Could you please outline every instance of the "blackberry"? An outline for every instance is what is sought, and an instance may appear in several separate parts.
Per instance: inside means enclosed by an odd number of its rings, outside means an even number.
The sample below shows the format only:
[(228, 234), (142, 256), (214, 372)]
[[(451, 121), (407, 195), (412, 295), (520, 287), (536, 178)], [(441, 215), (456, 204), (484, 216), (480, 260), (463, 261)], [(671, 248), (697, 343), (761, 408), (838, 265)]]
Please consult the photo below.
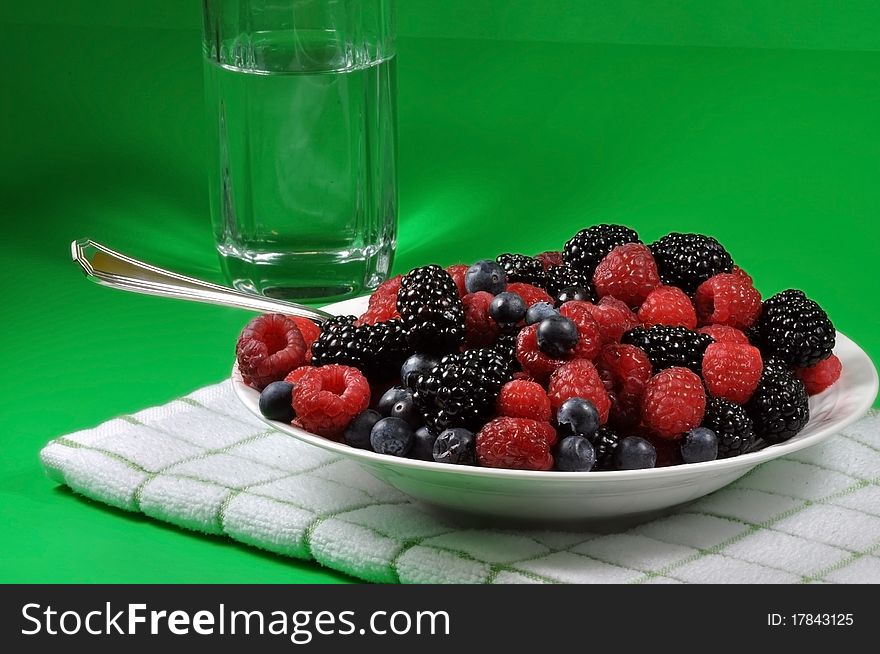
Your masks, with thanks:
[(810, 415), (808, 397), (803, 382), (794, 375), (783, 361), (776, 359), (769, 359), (764, 362), (764, 369), (758, 386), (745, 408), (754, 425), (755, 433), (771, 444), (783, 442), (794, 436), (807, 424)]
[(508, 365), (509, 371), (519, 370), (519, 365), (516, 356), (516, 346), (518, 329), (514, 328), (501, 331), (492, 345), (492, 349), (501, 356)]
[(744, 453), (753, 445), (755, 438), (753, 423), (743, 407), (724, 398), (709, 398), (707, 403), (702, 425), (714, 431), (718, 438), (718, 459), (734, 457)]
[(596, 463), (593, 470), (614, 470), (613, 457), (621, 439), (616, 432), (607, 427), (600, 427), (598, 431), (587, 437), (595, 449)]
[(336, 364), (352, 366), (361, 370), (369, 380), (378, 381), (395, 376), (409, 353), (401, 324), (397, 320), (356, 326), (354, 316), (340, 316), (332, 319), (323, 325), (321, 334), (312, 345), (312, 365), (317, 366)]
[(509, 366), (502, 356), (491, 349), (473, 349), (460, 354), (447, 355), (430, 372), (419, 375), (414, 385), (414, 400), (421, 412), (429, 429), (436, 434), (450, 428), (461, 427), (475, 431), (483, 425), (493, 412), (495, 400), (502, 386), (509, 378)]
[(677, 286), (690, 294), (694, 293), (700, 284), (716, 274), (732, 272), (733, 260), (725, 248), (713, 237), (697, 234), (672, 232), (649, 246), (657, 265), (663, 284)]
[(414, 269), (403, 276), (397, 298), (397, 308), (401, 318), (407, 342), (412, 350), (424, 352), (449, 352), (457, 349), (464, 339), (465, 333), (464, 312), (455, 282), (445, 270), (435, 264)]
[(540, 261), (534, 258), (520, 254), (505, 253), (497, 256), (496, 261), (502, 268), (506, 274), (508, 283), (515, 282), (527, 283), (542, 289), (546, 286), (547, 280), (544, 268)]
[(800, 290), (787, 290), (773, 296), (763, 303), (762, 312), (756, 325), (756, 339), (763, 354), (769, 358), (778, 358), (792, 367), (810, 367), (831, 355), (836, 339), (834, 326), (823, 309)]
[(637, 232), (627, 227), (614, 224), (599, 224), (580, 231), (571, 238), (565, 245), (563, 251), (563, 261), (569, 266), (579, 271), (591, 280), (595, 268), (606, 255), (617, 246), (629, 243), (641, 243)]
[(651, 362), (654, 374), (668, 367), (685, 367), (700, 375), (703, 356), (707, 347), (715, 341), (711, 337), (679, 326), (674, 327), (658, 325), (649, 328), (637, 327), (625, 333), (622, 338), (622, 343), (635, 345), (644, 350)]
[(554, 299), (558, 299), (559, 294), (565, 289), (571, 287), (581, 287), (587, 290), (590, 301), (596, 301), (596, 296), (590, 275), (567, 265), (553, 267), (547, 270), (546, 275), (546, 290)]

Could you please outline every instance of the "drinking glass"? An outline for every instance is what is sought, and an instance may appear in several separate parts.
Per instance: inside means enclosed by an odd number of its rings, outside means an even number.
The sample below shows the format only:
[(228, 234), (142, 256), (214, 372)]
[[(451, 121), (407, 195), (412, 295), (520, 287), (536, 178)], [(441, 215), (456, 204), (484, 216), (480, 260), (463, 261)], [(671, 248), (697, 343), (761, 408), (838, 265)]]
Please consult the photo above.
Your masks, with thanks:
[(224, 272), (235, 288), (277, 298), (304, 300), (341, 298), (372, 289), (388, 277), (395, 247), (397, 211), (395, 0), (203, 0), (204, 36), (204, 66), (209, 134), (209, 194), (214, 237)]

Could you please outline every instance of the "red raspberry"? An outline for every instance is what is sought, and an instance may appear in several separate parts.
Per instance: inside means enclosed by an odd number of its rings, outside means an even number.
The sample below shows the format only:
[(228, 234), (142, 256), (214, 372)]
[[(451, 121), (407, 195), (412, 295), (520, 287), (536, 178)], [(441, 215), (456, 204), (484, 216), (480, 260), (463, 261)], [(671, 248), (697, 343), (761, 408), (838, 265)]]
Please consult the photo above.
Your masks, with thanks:
[(520, 295), (528, 307), (538, 302), (546, 302), (553, 305), (554, 301), (544, 290), (530, 284), (519, 282), (507, 284), (507, 291)]
[(551, 375), (548, 387), (548, 396), (550, 397), (552, 410), (556, 412), (564, 401), (573, 397), (578, 397), (588, 400), (594, 404), (599, 414), (601, 425), (607, 422), (611, 405), (611, 401), (600, 376), (592, 362), (582, 359), (575, 359), (563, 365)]
[(398, 275), (383, 282), (373, 293), (370, 297), (367, 311), (358, 319), (358, 324), (373, 324), (399, 318), (400, 317), (396, 307), (397, 295), (401, 284), (402, 276)]
[(321, 328), (314, 322), (307, 318), (296, 316), (288, 316), (288, 318), (294, 322), (299, 329), (307, 348), (310, 348), (313, 342), (320, 336)]
[(760, 352), (757, 348), (747, 344), (735, 343), (713, 343), (706, 348), (702, 363), (703, 378), (710, 394), (740, 404), (747, 402), (754, 392), (759, 382), (763, 368), (763, 364)]
[(642, 404), (642, 419), (646, 426), (655, 434), (663, 438), (676, 440), (681, 438), (686, 432), (700, 425), (705, 411), (706, 398), (702, 382), (696, 374), (687, 368), (673, 367), (664, 370), (653, 376), (647, 383)]
[(496, 401), (496, 412), (501, 416), (517, 418), (526, 418), (540, 421), (549, 422), (551, 415), (551, 407), (549, 398), (541, 385), (532, 381), (513, 380), (503, 386)]
[(796, 376), (804, 382), (808, 395), (815, 395), (825, 390), (835, 383), (839, 379), (842, 370), (842, 366), (841, 362), (837, 356), (832, 354), (831, 356), (808, 368), (801, 368), (796, 370)]
[(751, 283), (739, 275), (722, 273), (709, 278), (698, 287), (695, 296), (695, 303), (700, 325), (717, 324), (743, 329), (750, 327), (757, 319), (761, 311), (761, 296)]
[(562, 251), (546, 251), (535, 256), (541, 263), (545, 271), (552, 267), (563, 266)]
[(303, 364), (306, 347), (301, 333), (295, 322), (281, 314), (264, 314), (249, 321), (240, 334), (236, 347), (236, 356), (241, 374), (244, 382), (260, 391), (273, 381), (281, 380), (292, 370)]
[(295, 369), (285, 376), (284, 381), (295, 385), (309, 370), (316, 369), (310, 365), (304, 365)]
[(593, 306), (590, 302), (576, 301), (570, 301), (563, 304), (559, 310), (561, 315), (570, 319), (576, 324), (579, 334), (579, 338), (572, 353), (573, 358), (593, 360), (598, 354), (602, 344), (602, 339), (600, 327), (592, 315)]
[(703, 326), (696, 330), (700, 333), (706, 334), (711, 337), (718, 343), (726, 342), (731, 343), (736, 343), (749, 344), (748, 338), (744, 332), (735, 328), (723, 325), (715, 325)]
[(637, 326), (639, 322), (636, 316), (625, 303), (611, 296), (606, 296), (600, 300), (598, 304), (592, 306), (589, 310), (599, 326), (602, 342), (604, 344), (620, 341), (625, 332)]
[(644, 351), (634, 345), (613, 343), (603, 347), (595, 362), (596, 368), (612, 401), (609, 419), (616, 427), (627, 428), (637, 426), (640, 421), (641, 400), (646, 385), (652, 375), (652, 365)]
[(353, 367), (332, 364), (316, 368), (308, 368), (293, 385), (292, 404), (299, 422), (307, 431), (329, 438), (338, 438), (354, 417), (370, 405), (370, 390), (369, 383), (361, 372)]
[(679, 288), (672, 286), (660, 286), (651, 291), (645, 299), (638, 311), (638, 319), (647, 327), (658, 325), (675, 326), (683, 326), (691, 330), (695, 329), (697, 325), (697, 315), (689, 297)]
[(538, 324), (533, 324), (522, 329), (517, 336), (516, 343), (516, 357), (523, 370), (534, 378), (537, 382), (545, 383), (552, 373), (566, 362), (566, 359), (553, 359), (538, 348), (537, 341), (537, 334)]
[(463, 298), (467, 293), (465, 282), (465, 276), (469, 266), (462, 264), (456, 264), (446, 268), (446, 272), (452, 277), (457, 287), (460, 298)]
[(524, 371), (517, 371), (512, 374), (512, 380), (529, 381), (534, 383), (535, 380), (530, 374)]
[(653, 289), (661, 284), (655, 260), (648, 247), (638, 243), (629, 243), (615, 248), (597, 265), (593, 278), (595, 289), (600, 297), (612, 296), (632, 307), (638, 307)]
[(551, 470), (555, 462), (550, 451), (556, 440), (556, 432), (549, 423), (522, 418), (500, 417), (489, 421), (476, 435), (476, 450), (479, 465), (486, 467), (527, 470)]
[(748, 283), (753, 285), (753, 280), (751, 276), (738, 265), (734, 265), (730, 273), (739, 277)]
[(463, 296), (462, 301), (464, 311), (466, 332), (465, 339), (465, 345), (466, 349), (489, 347), (496, 339), (499, 329), (497, 323), (490, 317), (488, 308), (495, 296), (485, 291), (479, 291)]

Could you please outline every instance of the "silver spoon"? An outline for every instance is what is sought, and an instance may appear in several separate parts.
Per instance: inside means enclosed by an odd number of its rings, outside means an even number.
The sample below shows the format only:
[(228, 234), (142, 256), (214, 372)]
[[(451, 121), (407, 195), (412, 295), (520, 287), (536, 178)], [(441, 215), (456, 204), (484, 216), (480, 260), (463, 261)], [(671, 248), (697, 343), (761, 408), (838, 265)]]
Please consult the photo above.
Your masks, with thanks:
[(303, 317), (320, 324), (333, 317), (332, 314), (295, 303), (262, 297), (182, 275), (151, 265), (115, 251), (89, 239), (79, 239), (71, 242), (71, 253), (73, 260), (81, 266), (87, 278), (102, 285), (137, 293), (167, 297), (271, 313), (281, 313)]

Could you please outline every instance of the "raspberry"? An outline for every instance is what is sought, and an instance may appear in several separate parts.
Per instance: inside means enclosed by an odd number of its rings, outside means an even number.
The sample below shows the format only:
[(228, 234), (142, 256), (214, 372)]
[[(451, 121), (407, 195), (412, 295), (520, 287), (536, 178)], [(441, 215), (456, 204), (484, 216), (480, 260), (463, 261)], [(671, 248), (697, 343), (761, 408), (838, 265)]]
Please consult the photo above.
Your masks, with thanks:
[(482, 466), (499, 468), (529, 470), (551, 470), (555, 462), (550, 450), (556, 440), (556, 432), (549, 423), (522, 418), (500, 417), (489, 421), (476, 435), (476, 446), (478, 463)]
[(803, 382), (809, 395), (815, 395), (825, 390), (835, 383), (839, 379), (842, 369), (842, 365), (839, 359), (836, 355), (832, 355), (812, 367), (804, 368), (800, 368), (795, 371), (796, 376)]
[(728, 326), (715, 324), (707, 326), (701, 327), (696, 332), (708, 335), (718, 343), (736, 343), (749, 344), (749, 340), (744, 331)]
[(450, 266), (445, 269), (447, 273), (451, 276), (458, 290), (459, 295), (462, 299), (467, 293), (465, 285), (465, 275), (470, 266), (462, 264), (456, 264)]
[(602, 343), (606, 344), (620, 341), (624, 333), (636, 327), (639, 323), (638, 318), (625, 303), (611, 296), (606, 296), (600, 300), (598, 304), (592, 306), (589, 310), (599, 327)]
[(739, 277), (748, 283), (753, 285), (753, 278), (744, 270), (738, 265), (734, 265), (730, 273)]
[(261, 392), (270, 382), (282, 380), (291, 370), (303, 365), (306, 347), (303, 337), (295, 322), (281, 314), (265, 314), (254, 318), (246, 324), (239, 337), (236, 347), (236, 356), (243, 381)]
[(533, 257), (539, 261), (540, 261), (545, 271), (552, 267), (558, 267), (563, 265), (563, 256), (561, 251), (545, 251)]
[(595, 358), (601, 348), (602, 338), (599, 325), (593, 317), (591, 309), (593, 305), (587, 302), (577, 301), (570, 301), (563, 304), (559, 310), (561, 315), (572, 320), (578, 328), (579, 338), (572, 353), (573, 358), (587, 359), (591, 360)]
[(550, 397), (552, 410), (556, 412), (564, 401), (573, 397), (578, 397), (588, 400), (593, 403), (599, 414), (601, 424), (606, 424), (611, 406), (611, 401), (594, 364), (588, 360), (576, 359), (565, 363), (551, 375), (548, 387), (548, 396)]
[(706, 348), (702, 363), (702, 372), (706, 387), (710, 394), (740, 404), (746, 403), (754, 392), (759, 382), (763, 367), (762, 357), (758, 348), (747, 344), (735, 343), (713, 343)]
[(530, 284), (519, 282), (515, 282), (507, 284), (507, 291), (520, 295), (523, 299), (528, 307), (538, 302), (546, 302), (553, 305), (555, 301), (544, 290)]
[(757, 319), (761, 311), (761, 296), (751, 283), (739, 275), (722, 273), (709, 278), (696, 289), (695, 303), (700, 325), (719, 324), (742, 329), (750, 327)]
[(369, 298), (367, 311), (359, 317), (358, 324), (373, 324), (399, 318), (400, 316), (397, 310), (397, 295), (401, 284), (402, 276), (398, 275), (383, 282), (373, 293)]
[(308, 365), (304, 365), (297, 368), (293, 370), (285, 377), (283, 381), (296, 385), (295, 384), (310, 370), (316, 369), (312, 366)]
[(593, 278), (594, 286), (599, 297), (612, 296), (633, 307), (639, 306), (653, 289), (660, 285), (660, 278), (653, 256), (647, 246), (637, 243), (629, 243), (614, 248), (597, 266)]
[(612, 401), (610, 417), (611, 422), (621, 427), (635, 427), (640, 421), (640, 408), (645, 386), (651, 377), (652, 365), (644, 351), (633, 345), (612, 343), (603, 347), (595, 362), (597, 370)]
[(479, 291), (471, 294), (466, 294), (462, 299), (465, 321), (465, 345), (466, 349), (489, 347), (494, 343), (499, 331), (498, 325), (489, 315), (488, 308), (495, 296), (485, 291)]
[(684, 433), (700, 425), (705, 411), (706, 398), (702, 382), (696, 374), (687, 368), (673, 367), (664, 370), (653, 376), (646, 386), (642, 404), (642, 418), (645, 424), (654, 434), (663, 438), (676, 440), (681, 438)]
[(681, 289), (671, 286), (660, 286), (651, 291), (645, 299), (638, 311), (638, 318), (646, 326), (660, 325), (675, 326), (683, 326), (689, 329), (695, 329), (697, 325), (697, 316), (693, 305), (688, 297)]
[(308, 368), (294, 384), (292, 402), (298, 420), (304, 429), (316, 434), (330, 438), (338, 438), (354, 417), (369, 406), (370, 398), (370, 389), (369, 384), (363, 374), (355, 368), (334, 364), (316, 368)]
[(288, 318), (296, 324), (303, 338), (306, 347), (310, 348), (312, 344), (321, 334), (321, 327), (311, 320), (307, 318), (296, 316), (288, 316)]
[(541, 385), (535, 382), (514, 380), (509, 382), (503, 386), (496, 401), (496, 412), (501, 416), (516, 418), (525, 418), (540, 421), (549, 422), (551, 415), (551, 407), (549, 398)]
[(538, 324), (533, 324), (522, 329), (517, 336), (516, 351), (516, 358), (523, 370), (539, 382), (546, 382), (552, 373), (567, 361), (563, 359), (553, 359), (538, 348), (537, 337)]

